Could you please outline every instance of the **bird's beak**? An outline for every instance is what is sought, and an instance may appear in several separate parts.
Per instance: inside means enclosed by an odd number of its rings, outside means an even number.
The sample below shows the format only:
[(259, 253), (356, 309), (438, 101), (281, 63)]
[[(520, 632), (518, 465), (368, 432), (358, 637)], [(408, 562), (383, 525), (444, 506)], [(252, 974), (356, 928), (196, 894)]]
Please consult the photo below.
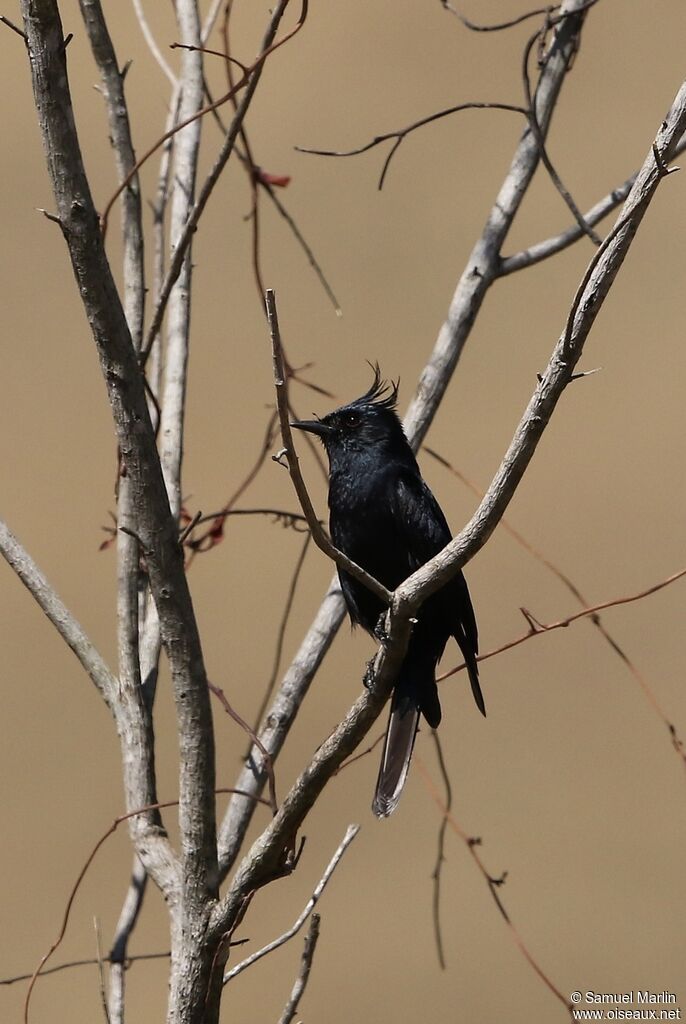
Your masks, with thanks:
[(332, 428), (323, 422), (318, 420), (312, 420), (310, 421), (292, 421), (290, 424), (291, 427), (315, 434), (323, 438), (330, 436), (333, 432)]

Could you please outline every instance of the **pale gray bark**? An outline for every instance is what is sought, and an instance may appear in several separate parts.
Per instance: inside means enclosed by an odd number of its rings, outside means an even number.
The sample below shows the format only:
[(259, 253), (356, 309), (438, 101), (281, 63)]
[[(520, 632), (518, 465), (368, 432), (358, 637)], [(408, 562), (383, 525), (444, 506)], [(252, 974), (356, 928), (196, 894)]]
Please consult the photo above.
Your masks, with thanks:
[[(179, 817), (184, 849), (181, 881), (170, 863), (151, 863), (155, 850), (136, 842), (137, 851), (157, 882), (166, 886), (172, 905), (181, 896), (190, 918), (194, 919), (194, 942), (199, 943), (202, 931), (201, 917), (216, 892), (216, 841), (214, 815), (214, 768), (212, 719), (203, 658), (174, 518), (170, 509), (147, 407), (142, 375), (104, 249), (79, 147), (69, 91), (62, 27), (56, 5), (46, 0), (23, 0), (22, 8), (38, 116), (59, 219), (98, 352), (112, 408), (117, 439), (131, 490), (131, 509), (159, 615), (162, 638), (171, 667), (176, 706), (179, 738), (183, 754)], [(132, 713), (141, 726), (138, 735), (130, 737), (130, 750), (139, 750), (149, 737), (143, 721)], [(122, 687), (122, 700), (133, 705), (141, 700), (140, 686)], [(200, 997), (197, 990), (188, 996), (187, 1019), (198, 1018)], [(134, 801), (134, 806), (145, 805), (147, 793)], [(146, 814), (133, 818), (134, 830)], [(154, 780), (148, 772), (148, 784), (154, 787)], [(126, 755), (125, 761), (144, 760)]]
[[(499, 267), (499, 276), (505, 276), (538, 263), (558, 253), (581, 239), (585, 235), (579, 225), (575, 224), (556, 235), (528, 247), (501, 260)], [(639, 172), (635, 171), (632, 175), (593, 205), (582, 217), (589, 226), (593, 227), (624, 202), (637, 178)], [(671, 159), (675, 159), (686, 150), (686, 135), (674, 149)]]
[(291, 927), (278, 937), (240, 962), (225, 974), (223, 980), (224, 984), (228, 983), (244, 971), (272, 952), (279, 948), (298, 934), (313, 911), (345, 852), (360, 831), (360, 825), (350, 825), (325, 870), (303, 910)]
[[(163, 471), (173, 515), (178, 516), (181, 498), (181, 474), (189, 350), (192, 274), (190, 241), (185, 249), (178, 276), (170, 292), (167, 307), (167, 325), (161, 401), (160, 446)], [(172, 252), (177, 248), (194, 202), (202, 119), (195, 118), (175, 135), (170, 177), (171, 193), (170, 244)], [(180, 79), (183, 84), (178, 114), (180, 123), (192, 118), (203, 106), (203, 58), (198, 49), (182, 49)], [(199, 14), (195, 0), (177, 0), (176, 10), (180, 41), (185, 47), (201, 47)]]
[(46, 616), (75, 655), (113, 713), (116, 700), (117, 679), (74, 616), (66, 606), (28, 553), (4, 522), (0, 521), (0, 552), (22, 582), (32, 595)]
[[(414, 448), (418, 449), (427, 432), (437, 408), (445, 392), (488, 290), (497, 276), (502, 247), (540, 160), (539, 145), (535, 134), (528, 126), (524, 131), (483, 230), (468, 259), (450, 305), (447, 318), (440, 331), (431, 356), (420, 377), (418, 387), (405, 418), (406, 431)], [(546, 61), (536, 86), (534, 108), (541, 135), (545, 139), (556, 102), (571, 60), (577, 49), (584, 15), (575, 13), (584, 7), (584, 0), (563, 0), (559, 14), (566, 15), (555, 30)]]

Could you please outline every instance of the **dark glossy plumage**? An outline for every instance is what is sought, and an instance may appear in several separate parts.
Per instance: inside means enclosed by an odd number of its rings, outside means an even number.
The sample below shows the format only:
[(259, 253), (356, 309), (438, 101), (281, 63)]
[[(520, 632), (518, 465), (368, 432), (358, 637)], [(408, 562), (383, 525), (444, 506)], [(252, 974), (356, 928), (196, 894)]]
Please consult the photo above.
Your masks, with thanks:
[[(319, 436), (325, 445), (330, 465), (329, 490), (330, 532), (335, 545), (391, 591), (450, 542), (451, 536), (444, 514), (423, 478), (395, 411), (397, 388), (383, 383), (377, 366), (373, 386), (364, 396), (318, 420), (292, 424)], [(373, 807), (376, 816), (388, 816), (396, 806), (406, 777), (421, 713), (434, 729), (442, 719), (434, 671), (449, 638), (455, 637), (466, 663), (477, 707), (485, 714), (477, 668), (478, 632), (468, 587), (460, 573), (425, 602), (418, 614), (392, 698), (391, 709)], [(351, 619), (373, 634), (385, 606), (363, 585), (340, 569), (339, 579)]]

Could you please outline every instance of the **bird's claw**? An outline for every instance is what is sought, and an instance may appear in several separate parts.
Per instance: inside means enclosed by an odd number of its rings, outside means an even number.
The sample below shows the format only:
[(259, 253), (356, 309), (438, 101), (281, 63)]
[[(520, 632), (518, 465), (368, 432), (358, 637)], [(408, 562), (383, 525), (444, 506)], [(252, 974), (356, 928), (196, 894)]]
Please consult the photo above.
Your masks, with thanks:
[(371, 690), (374, 684), (376, 678), (375, 665), (375, 658), (372, 658), (367, 662), (363, 678), (363, 685), (366, 690)]
[(389, 639), (389, 635), (385, 627), (386, 617), (386, 613), (384, 610), (381, 614), (374, 628), (373, 634), (376, 640), (381, 644), (386, 645)]

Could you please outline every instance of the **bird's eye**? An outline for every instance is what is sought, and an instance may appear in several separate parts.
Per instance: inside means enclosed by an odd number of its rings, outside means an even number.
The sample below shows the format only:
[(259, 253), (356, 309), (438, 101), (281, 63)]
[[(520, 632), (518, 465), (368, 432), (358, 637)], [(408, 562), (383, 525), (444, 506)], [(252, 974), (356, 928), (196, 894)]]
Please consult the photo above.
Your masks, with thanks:
[(344, 423), (346, 427), (351, 428), (356, 428), (360, 423), (360, 416), (359, 412), (352, 410), (349, 411), (344, 414)]

